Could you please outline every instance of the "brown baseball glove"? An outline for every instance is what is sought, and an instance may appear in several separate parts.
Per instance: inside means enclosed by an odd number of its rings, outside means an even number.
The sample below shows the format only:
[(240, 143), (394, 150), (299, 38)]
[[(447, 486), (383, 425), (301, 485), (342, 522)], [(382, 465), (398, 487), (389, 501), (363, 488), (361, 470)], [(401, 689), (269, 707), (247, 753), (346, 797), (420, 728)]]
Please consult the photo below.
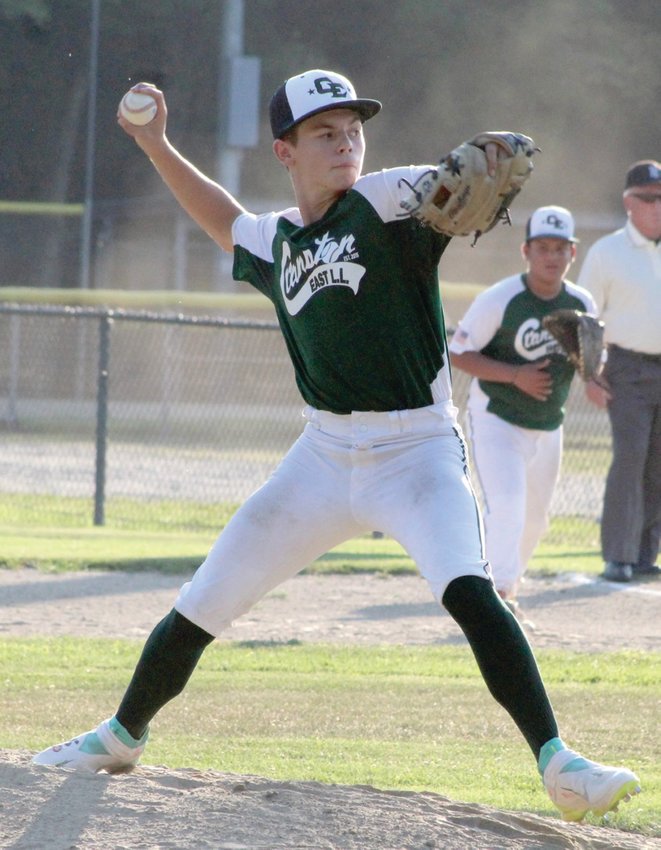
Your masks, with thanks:
[(585, 381), (597, 379), (603, 367), (604, 339), (604, 323), (591, 315), (577, 310), (567, 309), (557, 309), (542, 319), (542, 326), (556, 339), (581, 378)]
[[(531, 138), (518, 133), (494, 131), (482, 133), (463, 143), (440, 160), (438, 167), (426, 173), (412, 186), (407, 183), (410, 193), (401, 203), (401, 207), (411, 215), (438, 232), (451, 236), (464, 236), (474, 233), (474, 245), (480, 235), (492, 229), (500, 220), (510, 224), (509, 207), (533, 169), (532, 156), (538, 149)], [(495, 176), (488, 176), (485, 146), (489, 143), (496, 143), (505, 154), (498, 157)]]

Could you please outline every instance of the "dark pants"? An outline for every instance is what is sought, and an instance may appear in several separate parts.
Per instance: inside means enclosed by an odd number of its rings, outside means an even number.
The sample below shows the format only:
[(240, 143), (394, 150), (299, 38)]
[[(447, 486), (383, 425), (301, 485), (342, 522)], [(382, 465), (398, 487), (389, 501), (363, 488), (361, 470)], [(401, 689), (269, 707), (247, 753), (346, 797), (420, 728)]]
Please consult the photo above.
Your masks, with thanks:
[(633, 564), (654, 564), (658, 555), (661, 532), (661, 356), (651, 357), (610, 345), (605, 373), (613, 397), (608, 406), (613, 446), (613, 457), (606, 484), (601, 527), (601, 541), (604, 560)]

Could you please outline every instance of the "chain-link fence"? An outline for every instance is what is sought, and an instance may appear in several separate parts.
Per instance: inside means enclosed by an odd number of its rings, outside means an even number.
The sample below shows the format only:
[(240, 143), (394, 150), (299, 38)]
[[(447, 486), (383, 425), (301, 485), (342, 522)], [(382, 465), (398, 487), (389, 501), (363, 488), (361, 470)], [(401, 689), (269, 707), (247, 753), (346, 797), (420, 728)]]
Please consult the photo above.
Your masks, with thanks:
[[(0, 524), (46, 526), (103, 524), (118, 528), (216, 531), (240, 502), (262, 483), (303, 427), (302, 405), (284, 343), (275, 323), (98, 308), (14, 305), (0, 304)], [(554, 498), (553, 515), (562, 519), (562, 537), (582, 546), (596, 546), (604, 480), (611, 449), (607, 415), (588, 404), (577, 381), (568, 404), (562, 477)], [(455, 372), (456, 402), (462, 409), (469, 383), (466, 375)]]

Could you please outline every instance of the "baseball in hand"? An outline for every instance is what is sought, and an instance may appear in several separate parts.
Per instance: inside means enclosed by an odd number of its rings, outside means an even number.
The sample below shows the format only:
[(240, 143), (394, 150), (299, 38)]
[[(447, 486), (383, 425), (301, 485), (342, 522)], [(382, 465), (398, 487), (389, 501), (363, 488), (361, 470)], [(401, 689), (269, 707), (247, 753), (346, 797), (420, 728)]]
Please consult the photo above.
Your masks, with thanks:
[(130, 123), (137, 126), (143, 126), (149, 123), (155, 116), (157, 112), (157, 105), (155, 100), (151, 95), (132, 90), (129, 90), (124, 96), (121, 101), (119, 107), (120, 114)]

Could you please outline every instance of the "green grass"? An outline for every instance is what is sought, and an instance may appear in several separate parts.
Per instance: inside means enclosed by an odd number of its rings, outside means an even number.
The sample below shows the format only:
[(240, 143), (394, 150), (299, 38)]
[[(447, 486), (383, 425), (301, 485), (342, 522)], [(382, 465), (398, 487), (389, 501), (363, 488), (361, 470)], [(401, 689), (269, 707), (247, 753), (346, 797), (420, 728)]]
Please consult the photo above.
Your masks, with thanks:
[[(85, 569), (98, 570), (154, 570), (166, 573), (186, 573), (196, 568), (205, 557), (216, 536), (208, 533), (184, 534), (114, 530), (103, 528), (67, 528), (61, 529), (0, 526), (0, 567), (14, 569), (28, 566), (51, 572), (59, 572)], [(392, 539), (374, 539), (370, 535), (346, 542), (330, 552), (310, 567), (310, 571), (339, 573), (376, 572), (391, 574), (414, 574), (414, 564), (398, 544)]]
[[(150, 523), (145, 513), (132, 512), (136, 521), (144, 521), (143, 530), (85, 525), (78, 514), (63, 516), (62, 527), (41, 527), (25, 521), (21, 524), (7, 523), (0, 524), (0, 568), (19, 568), (25, 566), (51, 571), (63, 571), (85, 569), (152, 570), (170, 573), (188, 573), (200, 564), (216, 537), (216, 531), (202, 527), (196, 532), (163, 531), (160, 524), (168, 520), (164, 507)], [(598, 526), (585, 520), (568, 518), (554, 521), (545, 541), (538, 547), (530, 566), (530, 574), (550, 576), (563, 572), (599, 573), (603, 569), (597, 541)], [(320, 558), (307, 571), (319, 573), (345, 573), (376, 572), (393, 575), (416, 573), (415, 565), (397, 542), (388, 537), (378, 538), (368, 535), (345, 542)], [(39, 513), (38, 497), (30, 497), (24, 505), (17, 497), (16, 518), (25, 517), (26, 511), (33, 510), (35, 520)], [(213, 506), (219, 530), (232, 514), (233, 506)], [(565, 541), (579, 534), (584, 538), (593, 535), (593, 547), (573, 547)], [(134, 505), (128, 503), (124, 509), (130, 512)]]
[(105, 525), (93, 526), (94, 504), (92, 498), (78, 498), (31, 494), (0, 495), (0, 529), (7, 527), (22, 528), (29, 535), (32, 528), (47, 528), (58, 534), (65, 529), (93, 529), (101, 531), (113, 531), (136, 530), (164, 535), (176, 534), (184, 528), (186, 532), (214, 534), (226, 524), (238, 506), (233, 503), (218, 503), (214, 504), (185, 501), (157, 500), (141, 501), (117, 498), (107, 500), (105, 504)]
[[(204, 768), (283, 779), (371, 785), (412, 791), (429, 790), (460, 800), (550, 815), (556, 813), (543, 791), (531, 755), (508, 716), (489, 698), (475, 663), (466, 647), (390, 647), (368, 648), (220, 643), (209, 647), (184, 694), (163, 709), (155, 721), (145, 763)], [(661, 745), (657, 731), (661, 684), (658, 679), (659, 654), (628, 652), (595, 655), (550, 651), (539, 653), (541, 667), (567, 740), (591, 757), (636, 766), (646, 791), (620, 810), (612, 826), (661, 835)], [(0, 639), (3, 703), (0, 719), (0, 748), (37, 750), (91, 726), (116, 706), (141, 647), (138, 641), (59, 639)]]
[[(508, 716), (491, 700), (469, 652), (463, 647), (408, 647), (366, 648), (216, 643), (208, 649), (186, 691), (161, 711), (156, 719), (146, 762), (178, 767), (190, 766), (283, 779), (302, 779), (410, 790), (431, 790), (461, 801), (481, 802), (501, 808), (555, 814), (539, 782), (531, 756)], [(657, 732), (661, 686), (658, 675), (661, 653), (578, 654), (540, 651), (540, 663), (566, 739), (590, 757), (635, 766), (646, 790), (611, 820), (616, 827), (661, 836), (661, 747)], [(4, 691), (0, 719), (0, 747), (37, 750), (90, 726), (112, 711), (120, 699), (142, 645), (135, 641), (58, 639), (0, 639), (0, 685)], [(23, 525), (0, 525), (1, 566), (17, 568), (28, 564), (43, 570), (124, 569), (190, 573), (204, 557), (216, 533), (163, 533), (156, 522), (146, 530), (89, 527), (36, 528)], [(367, 535), (337, 547), (309, 568), (316, 572), (351, 572), (414, 573), (415, 567), (395, 540)], [(530, 570), (544, 575), (568, 570), (595, 573), (602, 568), (598, 550), (545, 542), (539, 548)], [(557, 520), (552, 532), (562, 540), (585, 520)]]
[[(200, 565), (215, 538), (215, 534), (139, 532), (101, 528), (71, 528), (58, 530), (49, 528), (18, 528), (0, 525), (0, 568), (16, 569), (27, 566), (53, 572), (82, 570), (153, 570), (170, 574), (186, 574)], [(416, 574), (416, 567), (397, 542), (389, 538), (375, 539), (368, 535), (344, 543), (324, 555), (308, 568), (307, 572), (343, 574), (366, 572), (394, 575)], [(546, 576), (568, 571), (597, 574), (602, 568), (601, 556), (594, 550), (569, 550), (559, 544), (541, 545), (532, 562), (529, 573)]]
[(51, 572), (62, 572), (84, 570), (152, 570), (168, 574), (182, 574), (194, 570), (204, 558), (214, 539), (210, 534), (164, 534), (156, 532), (137, 532), (99, 528), (70, 528), (58, 529), (46, 528), (18, 529), (11, 527), (0, 527), (0, 567), (14, 569), (29, 567)]
[(264, 319), (271, 319), (273, 315), (273, 304), (265, 297), (258, 293), (220, 293), (196, 291), (102, 289), (45, 288), (14, 286), (2, 287), (2, 301), (29, 304), (79, 305), (97, 307), (110, 307), (118, 309), (170, 309), (178, 313), (182, 309), (210, 312), (226, 311), (245, 313), (265, 313)]

